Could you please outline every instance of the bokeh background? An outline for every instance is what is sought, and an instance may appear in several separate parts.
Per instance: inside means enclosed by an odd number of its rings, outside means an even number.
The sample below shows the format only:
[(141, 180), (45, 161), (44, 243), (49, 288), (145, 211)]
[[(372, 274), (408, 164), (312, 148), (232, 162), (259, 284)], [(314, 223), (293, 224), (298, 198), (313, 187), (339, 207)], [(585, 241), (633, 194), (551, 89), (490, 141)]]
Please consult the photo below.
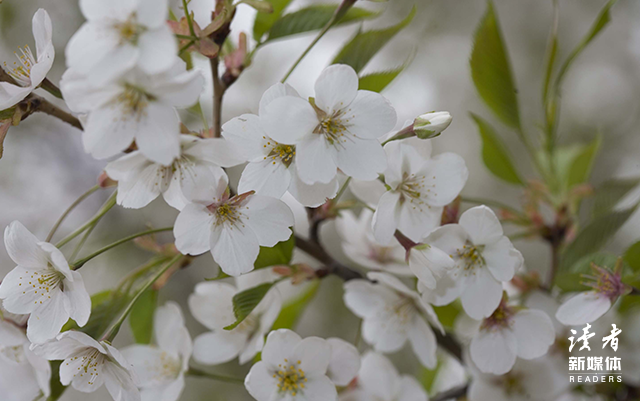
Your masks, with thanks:
[[(473, 33), (485, 9), (485, 0), (392, 0), (386, 3), (358, 2), (359, 6), (385, 11), (381, 18), (363, 23), (366, 28), (387, 26), (405, 17), (415, 3), (419, 10), (411, 25), (382, 50), (365, 70), (373, 72), (397, 66), (415, 51), (413, 64), (383, 92), (397, 109), (400, 123), (429, 110), (447, 110), (455, 117), (450, 128), (433, 142), (435, 152), (452, 151), (464, 156), (471, 173), (463, 195), (495, 199), (517, 206), (522, 192), (495, 179), (481, 163), (479, 137), (467, 112), (476, 112), (494, 121), (511, 152), (519, 170), (529, 177), (534, 175), (524, 150), (514, 134), (496, 122), (478, 98), (470, 78), (468, 62)], [(563, 86), (560, 143), (588, 142), (600, 131), (603, 135), (603, 146), (593, 171), (594, 184), (613, 177), (640, 177), (640, 144), (638, 126), (640, 98), (640, 1), (622, 0), (612, 9), (612, 23), (578, 59)], [(66, 207), (94, 184), (106, 162), (94, 160), (82, 150), (80, 132), (54, 119), (37, 114), (9, 132), (0, 164), (0, 227), (18, 219), (42, 239)], [(515, 74), (525, 131), (535, 135), (542, 121), (541, 84), (545, 50), (552, 17), (552, 0), (494, 0)], [(39, 7), (45, 7), (53, 19), (56, 61), (49, 77), (57, 83), (65, 69), (64, 46), (83, 21), (76, 0), (4, 0), (0, 7), (0, 60), (12, 63), (14, 49), (27, 43), (33, 47), (30, 18)], [(268, 44), (258, 51), (252, 65), (226, 93), (223, 120), (248, 112), (256, 112), (261, 93), (278, 80), (314, 37), (314, 33)], [(301, 335), (337, 336), (353, 341), (359, 322), (341, 303), (341, 281), (328, 277), (297, 327)], [(102, 221), (85, 247), (85, 252), (142, 229), (147, 223), (159, 228), (172, 224), (177, 213), (159, 200), (144, 209), (133, 211), (115, 207)], [(149, 254), (127, 244), (92, 261), (82, 271), (91, 294), (110, 287), (126, 272), (144, 262)], [(303, 61), (288, 81), (304, 96), (312, 95), (314, 80), (359, 26), (352, 25), (332, 30)], [(559, 57), (563, 59), (589, 28), (605, 0), (560, 0)], [(204, 330), (187, 312), (186, 300), (196, 283), (217, 273), (210, 255), (203, 255), (189, 268), (178, 273), (161, 293), (161, 299), (176, 299), (184, 308), (193, 337)], [(182, 400), (251, 400), (242, 387), (200, 379), (189, 379)], [(551, 257), (545, 244), (521, 239), (515, 245), (523, 252), (527, 266), (545, 273)], [(90, 217), (109, 195), (103, 190), (82, 204), (61, 227), (57, 240)], [(640, 237), (640, 213), (632, 217), (608, 245), (609, 250), (619, 253)], [(240, 31), (251, 32), (255, 10), (240, 5), (232, 31), (235, 40)], [(322, 227), (322, 238), (332, 253), (344, 260), (332, 222)], [(61, 400), (110, 400), (103, 388), (90, 396), (69, 390)], [(192, 0), (199, 21), (204, 21), (215, 0)], [(231, 363), (216, 368), (225, 374), (241, 376), (250, 368)], [(413, 372), (418, 367), (401, 353), (392, 357), (402, 371)], [(0, 247), (0, 278), (14, 267), (4, 248)], [(114, 344), (121, 347), (132, 342), (130, 334), (124, 329)], [(193, 130), (201, 128), (196, 116), (184, 114), (185, 121)], [(203, 107), (209, 116), (211, 88), (203, 96)], [(321, 1), (294, 0), (291, 10)], [(232, 169), (232, 178), (242, 170)], [(196, 64), (206, 67), (207, 60)]]

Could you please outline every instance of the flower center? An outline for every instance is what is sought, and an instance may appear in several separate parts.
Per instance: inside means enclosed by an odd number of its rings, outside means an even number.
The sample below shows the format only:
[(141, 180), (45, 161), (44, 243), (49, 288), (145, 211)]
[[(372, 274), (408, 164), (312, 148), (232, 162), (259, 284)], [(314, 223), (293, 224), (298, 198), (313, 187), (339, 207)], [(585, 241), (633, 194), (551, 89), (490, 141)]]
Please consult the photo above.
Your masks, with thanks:
[(154, 100), (154, 97), (148, 94), (142, 89), (130, 84), (124, 84), (124, 90), (117, 96), (116, 101), (122, 105), (125, 113), (135, 116), (139, 118), (145, 115), (147, 107), (150, 101)]
[(170, 381), (176, 378), (179, 374), (182, 368), (181, 361), (175, 358), (163, 351), (160, 356), (160, 364), (151, 366), (148, 367), (149, 371), (154, 373), (154, 378), (160, 382)]
[(183, 181), (188, 175), (191, 181), (195, 182), (198, 175), (195, 169), (196, 165), (196, 162), (187, 156), (183, 154), (175, 160), (171, 166), (167, 168), (168, 173), (174, 180), (178, 180)]
[(27, 87), (31, 85), (31, 80), (30, 75), (32, 67), (36, 64), (36, 60), (32, 52), (29, 47), (25, 45), (23, 48), (19, 48), (20, 54), (18, 52), (14, 52), (19, 62), (14, 62), (12, 67), (9, 67), (5, 61), (3, 69), (22, 87)]
[(526, 394), (525, 389), (522, 383), (522, 378), (520, 374), (510, 372), (505, 375), (501, 378), (497, 379), (499, 383), (503, 388), (505, 393), (510, 396), (521, 395)]
[(118, 32), (120, 39), (121, 44), (126, 43), (137, 45), (138, 40), (141, 34), (144, 32), (145, 28), (144, 26), (138, 24), (136, 15), (133, 12), (125, 22), (115, 24), (114, 27)]
[(503, 328), (511, 326), (512, 317), (516, 312), (516, 308), (508, 306), (506, 300), (502, 299), (498, 307), (491, 316), (485, 319), (484, 320), (480, 328), (482, 330), (488, 330), (498, 328)]
[(65, 276), (60, 272), (52, 268), (42, 270), (37, 270), (32, 272), (26, 271), (23, 276), (19, 277), (18, 287), (23, 287), (23, 294), (26, 294), (30, 286), (33, 290), (35, 295), (40, 295), (40, 300), (33, 301), (36, 304), (43, 304), (43, 300), (51, 299), (51, 292), (59, 288), (64, 291), (64, 283)]
[(287, 168), (292, 163), (296, 152), (294, 145), (289, 145), (281, 144), (277, 142), (273, 141), (268, 141), (267, 145), (263, 145), (266, 147), (270, 145), (272, 146), (272, 148), (268, 155), (264, 157), (265, 161), (267, 158), (271, 159), (273, 164), (276, 164), (276, 160), (279, 159)]
[(400, 295), (400, 299), (388, 307), (397, 317), (400, 324), (403, 325), (410, 323), (415, 315), (417, 309), (414, 300), (406, 296)]
[(587, 280), (581, 284), (594, 288), (593, 289), (598, 293), (608, 298), (613, 301), (625, 293), (627, 288), (621, 279), (621, 275), (610, 271), (602, 267), (592, 264), (591, 266), (593, 275), (583, 275)]
[(23, 345), (17, 345), (15, 346), (10, 346), (4, 347), (0, 349), (0, 353), (4, 359), (11, 361), (15, 363), (21, 364), (26, 361)]
[(318, 116), (319, 122), (314, 131), (314, 133), (323, 135), (328, 143), (332, 145), (339, 145), (346, 142), (345, 132), (347, 132), (347, 127), (349, 124), (349, 119), (345, 117), (346, 112), (351, 110), (340, 110), (333, 112), (333, 114), (329, 115), (312, 104), (314, 107)]
[(456, 250), (457, 257), (461, 260), (463, 264), (463, 268), (465, 276), (469, 274), (475, 274), (474, 270), (477, 268), (480, 268), (485, 265), (485, 261), (482, 255), (482, 247), (473, 245), (468, 243), (460, 249)]
[(88, 381), (88, 385), (93, 385), (100, 373), (97, 367), (103, 366), (106, 356), (100, 352), (96, 349), (91, 349), (83, 354), (82, 356), (77, 356), (72, 358), (72, 361), (76, 361), (80, 358), (80, 363), (74, 376), (74, 377), (78, 376), (83, 377), (88, 374), (91, 377)]
[[(284, 359), (284, 363), (279, 365), (279, 370), (272, 376), (277, 379), (277, 386), (280, 393), (289, 393), (293, 396), (304, 391), (305, 385), (307, 379), (303, 370), (299, 368), (296, 368), (295, 364), (291, 364), (287, 359)], [(297, 361), (297, 366), (301, 365), (301, 361)]]

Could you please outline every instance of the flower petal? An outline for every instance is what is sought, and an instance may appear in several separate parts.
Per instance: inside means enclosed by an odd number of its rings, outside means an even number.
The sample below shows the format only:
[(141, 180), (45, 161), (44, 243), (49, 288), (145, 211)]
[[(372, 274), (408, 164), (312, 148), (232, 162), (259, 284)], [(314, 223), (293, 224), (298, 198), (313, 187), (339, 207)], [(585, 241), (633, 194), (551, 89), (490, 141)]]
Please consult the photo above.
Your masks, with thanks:
[(536, 310), (522, 310), (513, 317), (513, 331), (517, 341), (517, 347), (516, 352), (519, 357), (525, 359), (534, 359), (546, 354), (550, 346), (554, 343), (556, 338), (554, 328), (550, 318), (544, 312)]
[(237, 289), (229, 283), (217, 282), (203, 282), (196, 285), (194, 291), (189, 297), (188, 303), (192, 314), (196, 320), (211, 330), (221, 330), (235, 321), (233, 309), (232, 297), (237, 293)]
[(276, 83), (264, 92), (261, 98), (259, 105), (259, 115), (264, 115), (266, 111), (266, 107), (275, 99), (286, 96), (301, 97), (298, 93), (291, 85), (284, 83)]
[(362, 366), (358, 376), (358, 381), (365, 390), (370, 394), (374, 394), (384, 401), (393, 401), (395, 398), (395, 392), (400, 378), (396, 368), (387, 358), (380, 354), (375, 352), (369, 351), (362, 357)]
[(467, 278), (468, 282), (460, 296), (464, 310), (471, 317), (477, 320), (481, 320), (482, 318), (489, 317), (498, 306), (502, 297), (503, 288), (501, 283), (496, 280), (491, 274), (488, 269), (482, 267), (471, 272)]
[(502, 281), (510, 281), (513, 277), (514, 273), (521, 267), (524, 261), (521, 253), (515, 249), (510, 240), (505, 235), (496, 242), (487, 244), (482, 252), (482, 256), (485, 260), (486, 266), (497, 280)]
[(372, 225), (374, 236), (377, 241), (382, 244), (389, 244), (391, 241), (397, 228), (401, 207), (399, 202), (400, 200), (400, 193), (392, 191), (388, 191), (381, 197), (376, 210), (373, 216)]
[(163, 350), (173, 355), (179, 355), (184, 356), (185, 347), (190, 355), (191, 342), (189, 334), (186, 329), (185, 325), (185, 321), (181, 310), (177, 303), (170, 301), (158, 308), (154, 315), (154, 335), (158, 346)]
[(359, 352), (355, 346), (339, 338), (329, 338), (327, 341), (331, 347), (331, 359), (327, 371), (327, 375), (336, 386), (347, 386), (357, 375), (361, 365), (360, 356)]
[(245, 386), (250, 395), (258, 401), (266, 401), (277, 400), (279, 396), (278, 388), (276, 385), (278, 381), (273, 377), (264, 360), (253, 365), (245, 379)]
[(205, 206), (197, 203), (192, 203), (185, 206), (178, 216), (175, 223), (173, 232), (176, 240), (175, 244), (178, 250), (183, 254), (198, 255), (210, 250), (210, 240), (214, 217)]
[(253, 229), (248, 226), (234, 225), (236, 226), (223, 226), (217, 239), (216, 243), (211, 236), (211, 252), (215, 261), (225, 273), (235, 277), (253, 270), (255, 262), (259, 253), (259, 240)]
[(258, 194), (279, 199), (288, 190), (291, 180), (291, 176), (290, 169), (283, 163), (279, 160), (273, 160), (266, 158), (263, 160), (247, 164), (242, 173), (238, 186), (238, 192), (242, 193), (254, 191)]
[(410, 252), (409, 263), (410, 269), (427, 288), (435, 290), (437, 281), (449, 270), (455, 266), (455, 262), (451, 257), (441, 250), (435, 247), (427, 245), (413, 248)]
[(424, 183), (425, 187), (430, 189), (426, 195), (427, 202), (433, 206), (444, 206), (450, 203), (459, 195), (465, 184), (468, 178), (469, 173), (463, 158), (455, 153), (442, 153), (427, 161), (427, 165), (424, 171), (425, 179)]
[(338, 395), (334, 383), (326, 376), (322, 375), (311, 378), (305, 383), (305, 400), (312, 401), (319, 401), (336, 400)]
[(397, 121), (396, 111), (385, 97), (375, 92), (360, 90), (346, 112), (349, 120), (347, 128), (351, 133), (360, 138), (365, 139), (375, 139), (379, 138), (393, 129)]
[(137, 170), (132, 170), (126, 178), (118, 181), (117, 203), (126, 208), (131, 208), (138, 209), (147, 205), (157, 198), (161, 193), (167, 189), (171, 181), (172, 175), (164, 166), (155, 163), (147, 162), (139, 167)]
[(316, 113), (312, 106), (305, 100), (301, 98), (292, 96), (283, 96), (275, 99), (269, 103), (265, 110), (264, 114), (261, 113), (260, 118), (262, 125), (269, 137), (281, 143), (290, 144), (295, 144), (301, 141), (305, 137), (311, 135), (313, 131), (319, 123)]
[(296, 146), (296, 163), (298, 177), (304, 182), (310, 185), (317, 183), (329, 183), (334, 179), (337, 173), (337, 168), (332, 153), (334, 151), (322, 135), (313, 135), (305, 138)]
[(85, 151), (91, 153), (93, 157), (100, 159), (104, 159), (115, 155), (129, 147), (133, 141), (138, 128), (138, 124), (134, 118), (130, 116), (125, 117), (125, 111), (120, 107), (108, 104), (89, 114), (82, 137), (84, 145)]
[(262, 360), (270, 366), (276, 368), (285, 361), (284, 359), (294, 360), (291, 358), (294, 348), (301, 343), (302, 339), (297, 333), (287, 329), (279, 329), (273, 331), (268, 335), (267, 340), (262, 352)]
[(194, 342), (194, 359), (200, 363), (207, 365), (215, 365), (228, 362), (236, 358), (245, 346), (248, 337), (242, 333), (238, 333), (233, 331), (221, 330), (214, 332), (205, 333), (197, 337)]
[(166, 385), (171, 379), (158, 373), (158, 368), (170, 362), (167, 358), (171, 358), (163, 350), (156, 347), (145, 345), (135, 344), (122, 349), (122, 356), (131, 364), (139, 382), (140, 387), (153, 387)]
[(557, 309), (556, 318), (562, 323), (566, 325), (582, 325), (593, 322), (602, 316), (611, 308), (612, 304), (610, 299), (593, 291), (588, 291), (577, 294), (566, 301)]
[[(163, 26), (168, 19), (169, 2), (166, 0), (139, 0), (137, 3), (137, 11), (136, 15), (138, 19), (138, 23), (147, 27), (148, 28), (154, 28)], [(174, 51), (175, 54), (178, 51)]]
[(271, 247), (277, 244), (278, 242), (287, 240), (292, 233), (289, 227), (294, 225), (294, 220), (293, 214), (287, 205), (280, 200), (265, 196), (256, 195), (252, 195), (246, 205), (245, 213), (248, 219), (248, 224), (257, 237), (258, 241), (261, 246)]
[(462, 214), (459, 220), (459, 224), (464, 228), (469, 235), (474, 245), (487, 245), (498, 241), (503, 235), (503, 230), (500, 222), (493, 211), (486, 206), (482, 205), (469, 209)]
[(38, 244), (39, 240), (23, 225), (18, 221), (13, 221), (5, 229), (5, 233), (4, 240), (6, 249), (9, 256), (15, 263), (23, 268), (30, 269), (43, 269), (47, 267), (48, 259), (47, 255)]
[(472, 340), (470, 347), (470, 354), (474, 363), (482, 372), (500, 375), (509, 372), (513, 366), (516, 360), (517, 339), (510, 329), (486, 329), (480, 331)]
[(331, 199), (335, 197), (339, 188), (339, 183), (337, 177), (328, 183), (327, 184), (317, 183), (310, 185), (305, 183), (299, 178), (295, 167), (290, 169), (292, 177), (288, 189), (292, 196), (305, 206), (310, 207), (318, 207), (326, 202), (327, 199)]
[(402, 233), (415, 242), (420, 242), (421, 239), (433, 230), (439, 227), (442, 219), (443, 207), (437, 207), (422, 203), (419, 201), (409, 201), (405, 198), (399, 209), (398, 224), (398, 228)]
[(382, 195), (387, 191), (384, 183), (377, 179), (368, 181), (364, 181), (355, 179), (352, 179), (349, 184), (349, 188), (354, 196), (360, 200), (372, 206), (377, 205)]
[(261, 120), (258, 116), (251, 114), (244, 114), (228, 121), (222, 127), (222, 134), (226, 140), (234, 145), (238, 150), (245, 160), (252, 161), (263, 160), (270, 150), (271, 145), (275, 142), (268, 137), (262, 126)]
[(170, 165), (180, 154), (179, 119), (176, 111), (170, 107), (156, 102), (150, 102), (147, 108), (145, 118), (139, 122), (136, 134), (136, 143), (143, 154), (151, 160), (164, 165)]
[(243, 163), (247, 160), (240, 155), (240, 149), (230, 141), (223, 138), (208, 138), (202, 140), (196, 141), (184, 151), (185, 154), (210, 163), (223, 167), (232, 167)]
[[(153, 83), (154, 85), (152, 92), (162, 103), (179, 108), (186, 108), (192, 106), (198, 102), (200, 94), (202, 93), (205, 81), (201, 71), (197, 69), (187, 71), (186, 67), (182, 61), (177, 61), (177, 66), (162, 74), (162, 78)], [(171, 53), (163, 54), (162, 57), (168, 57), (169, 64), (168, 67), (171, 68), (172, 64), (175, 60), (175, 52)], [(171, 43), (175, 43), (172, 34), (168, 32), (171, 37)]]
[(436, 354), (437, 348), (437, 344), (435, 336), (432, 329), (422, 317), (416, 316), (413, 324), (409, 329), (408, 335), (410, 343), (414, 352), (421, 364), (429, 369), (434, 369), (437, 364), (437, 358)]
[(129, 371), (113, 363), (106, 363), (103, 368), (105, 385), (109, 393), (115, 401), (140, 401), (141, 399), (139, 391)]
[[(303, 370), (307, 376), (324, 375), (328, 368), (331, 358), (332, 349), (330, 344), (324, 339), (317, 337), (307, 337), (298, 343), (293, 349), (290, 363), (298, 368)], [(299, 361), (301, 363), (295, 364)]]
[(352, 135), (344, 134), (342, 142), (332, 145), (335, 150), (333, 153), (335, 164), (347, 175), (362, 180), (372, 180), (377, 178), (379, 174), (383, 173), (387, 167), (387, 159), (385, 151), (377, 140), (362, 139)]
[(428, 401), (428, 397), (424, 389), (420, 383), (413, 377), (408, 375), (403, 375), (400, 380), (398, 387), (399, 387), (399, 392), (396, 399), (398, 401)]
[(358, 93), (358, 77), (354, 69), (348, 65), (336, 64), (325, 68), (315, 83), (315, 99), (316, 105), (324, 111), (329, 114), (347, 107), (355, 100)]
[(61, 291), (57, 290), (49, 293), (50, 299), (38, 305), (32, 312), (28, 322), (27, 331), (27, 336), (32, 343), (42, 343), (55, 337), (59, 334), (62, 327), (69, 319), (69, 300)]
[(0, 110), (8, 109), (15, 105), (21, 101), (25, 98), (32, 92), (33, 88), (29, 87), (22, 87), (5, 82), (0, 82)]
[(91, 313), (91, 299), (85, 287), (83, 279), (80, 273), (72, 270), (71, 274), (74, 281), (64, 280), (64, 292), (68, 297), (70, 306), (69, 315), (81, 328), (87, 323)]
[(357, 316), (361, 318), (367, 318), (375, 316), (378, 310), (385, 308), (385, 298), (380, 295), (379, 292), (374, 284), (366, 280), (357, 279), (348, 281), (344, 285), (344, 294), (343, 296), (345, 305)]

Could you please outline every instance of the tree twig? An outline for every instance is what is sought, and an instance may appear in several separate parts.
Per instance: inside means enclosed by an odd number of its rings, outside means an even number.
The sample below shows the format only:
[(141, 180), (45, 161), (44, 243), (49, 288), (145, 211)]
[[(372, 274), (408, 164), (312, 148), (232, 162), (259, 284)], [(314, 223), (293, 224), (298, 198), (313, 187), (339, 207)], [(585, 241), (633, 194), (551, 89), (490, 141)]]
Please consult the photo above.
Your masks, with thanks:
[(223, 97), (226, 90), (225, 84), (221, 81), (219, 73), (219, 58), (216, 56), (210, 60), (213, 82), (213, 137), (218, 139), (221, 135), (221, 129), (222, 121), (221, 123), (222, 105)]
[(464, 385), (438, 394), (433, 398), (431, 398), (431, 401), (443, 401), (451, 399), (458, 399), (466, 395), (468, 389), (468, 385)]

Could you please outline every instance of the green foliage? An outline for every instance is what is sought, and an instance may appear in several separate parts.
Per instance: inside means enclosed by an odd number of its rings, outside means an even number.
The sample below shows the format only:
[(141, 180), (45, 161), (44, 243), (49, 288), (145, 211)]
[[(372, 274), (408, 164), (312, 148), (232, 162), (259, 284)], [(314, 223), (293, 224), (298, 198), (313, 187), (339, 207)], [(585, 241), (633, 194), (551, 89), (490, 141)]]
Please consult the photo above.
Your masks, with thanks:
[(582, 274), (578, 273), (561, 273), (556, 275), (554, 285), (564, 292), (579, 292), (589, 290), (590, 287), (588, 287), (582, 284)]
[[(322, 29), (329, 22), (336, 11), (339, 5), (313, 5), (285, 15), (274, 23), (270, 30), (266, 41), (269, 41), (289, 36)], [(337, 25), (342, 25), (360, 21), (377, 17), (379, 13), (360, 8), (353, 7), (340, 19)]]
[(585, 256), (597, 251), (608, 242), (608, 241), (629, 218), (637, 208), (633, 207), (622, 211), (614, 211), (593, 220), (580, 231), (574, 241), (568, 245), (563, 255), (561, 266), (563, 270), (568, 269)]
[(315, 280), (306, 287), (304, 291), (293, 299), (288, 301), (283, 307), (272, 328), (274, 330), (284, 328), (293, 330), (302, 314), (317, 292), (320, 285), (320, 280)]
[(570, 188), (576, 185), (584, 183), (588, 181), (593, 167), (594, 162), (600, 148), (602, 140), (602, 138), (599, 134), (590, 144), (582, 147), (580, 151), (572, 161), (567, 174), (566, 181), (566, 188)]
[(640, 272), (640, 240), (629, 247), (626, 251), (624, 255), (624, 260), (629, 266), (633, 271), (637, 273)]
[(238, 326), (257, 306), (269, 291), (277, 282), (273, 282), (271, 283), (265, 283), (238, 293), (233, 298), (233, 306), (234, 314), (237, 320), (232, 324), (225, 327), (224, 330), (231, 330)]
[(253, 29), (253, 36), (255, 40), (259, 42), (263, 35), (269, 31), (273, 25), (280, 17), (285, 8), (290, 4), (292, 0), (267, 0), (273, 8), (273, 12), (268, 14), (266, 13), (258, 13), (255, 19)]
[(444, 306), (432, 306), (439, 320), (445, 329), (449, 330), (453, 330), (455, 321), (461, 311), (461, 305), (456, 301)]
[(379, 30), (372, 30), (364, 32), (360, 31), (342, 48), (331, 64), (346, 64), (354, 68), (355, 72), (360, 72), (368, 63), (396, 34), (409, 25), (416, 13), (416, 9), (414, 6), (408, 16), (396, 25)]
[(270, 248), (264, 247), (260, 247), (260, 252), (254, 264), (254, 268), (257, 269), (279, 265), (287, 265), (290, 263), (295, 245), (295, 237), (292, 235), (288, 240), (277, 243), (276, 245)]
[(470, 61), (472, 79), (481, 97), (487, 105), (496, 115), (499, 119), (512, 128), (519, 129), (521, 125), (518, 106), (517, 93), (507, 52), (499, 26), (498, 20), (492, 2), (489, 1), (487, 10), (475, 34), (473, 48)]
[(478, 128), (482, 141), (482, 156), (485, 166), (497, 177), (509, 183), (513, 184), (524, 185), (524, 183), (517, 172), (509, 156), (507, 149), (490, 124), (479, 116), (472, 113), (470, 113)]
[(149, 344), (151, 341), (153, 333), (154, 314), (157, 306), (158, 291), (152, 289), (148, 289), (143, 293), (134, 304), (129, 315), (129, 323), (136, 343), (143, 344)]
[(413, 60), (415, 54), (412, 54), (403, 64), (399, 66), (386, 71), (381, 71), (363, 75), (359, 79), (359, 90), (367, 90), (379, 93), (383, 90), (396, 78), (410, 65)]
[(592, 215), (595, 217), (601, 216), (609, 212), (632, 190), (640, 184), (640, 177), (634, 178), (612, 179), (605, 182), (596, 188)]

